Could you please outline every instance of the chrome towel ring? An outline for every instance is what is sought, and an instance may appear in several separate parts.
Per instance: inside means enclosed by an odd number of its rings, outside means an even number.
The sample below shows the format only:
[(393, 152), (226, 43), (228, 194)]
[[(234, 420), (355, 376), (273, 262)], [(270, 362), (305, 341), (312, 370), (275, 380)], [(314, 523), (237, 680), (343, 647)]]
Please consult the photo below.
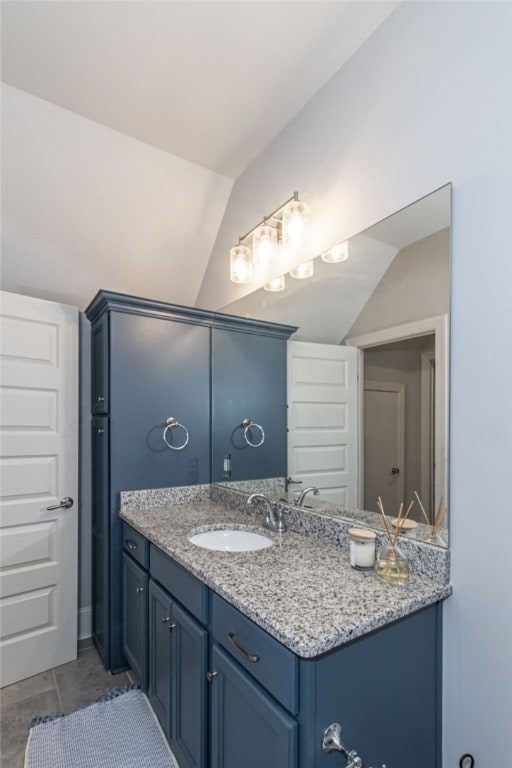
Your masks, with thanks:
[[(187, 446), (189, 442), (189, 433), (186, 427), (182, 424), (174, 417), (169, 417), (166, 421), (166, 426), (163, 433), (163, 439), (167, 447), (172, 450), (177, 451), (183, 450)], [(185, 435), (185, 440), (181, 445), (175, 446), (168, 442), (167, 438), (167, 434), (168, 430), (172, 430), (174, 428), (179, 428), (184, 431)]]
[[(265, 437), (264, 431), (262, 427), (258, 424), (246, 417), (242, 422), (241, 426), (244, 430), (244, 439), (248, 446), (253, 447), (260, 447), (264, 443)], [(254, 428), (260, 431), (261, 435), (261, 439), (257, 442), (252, 442), (250, 439), (250, 428)]]

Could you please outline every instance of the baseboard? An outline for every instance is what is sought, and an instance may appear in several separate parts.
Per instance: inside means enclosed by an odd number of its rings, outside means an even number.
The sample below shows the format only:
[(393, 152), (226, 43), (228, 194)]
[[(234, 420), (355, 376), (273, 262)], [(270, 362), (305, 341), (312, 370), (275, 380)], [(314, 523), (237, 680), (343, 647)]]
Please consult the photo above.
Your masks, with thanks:
[(81, 640), (92, 637), (92, 606), (88, 606), (83, 608), (79, 609), (78, 616), (78, 640)]

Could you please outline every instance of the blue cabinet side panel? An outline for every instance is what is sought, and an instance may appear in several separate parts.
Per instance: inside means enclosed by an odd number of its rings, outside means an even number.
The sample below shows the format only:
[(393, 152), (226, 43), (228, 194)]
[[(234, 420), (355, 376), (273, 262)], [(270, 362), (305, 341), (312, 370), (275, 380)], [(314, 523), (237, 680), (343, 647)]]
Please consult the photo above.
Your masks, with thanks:
[(333, 755), (323, 754), (320, 744), (323, 732), (332, 722), (339, 722), (343, 729), (342, 738), (348, 748), (357, 750), (365, 765), (380, 766), (384, 764), (393, 768), (436, 768), (438, 761), (438, 717), (440, 674), (437, 643), (437, 606), (434, 605), (372, 633), (316, 660), (300, 660), (301, 696), (311, 704), (301, 712), (301, 733), (300, 768), (332, 768)]
[[(286, 476), (286, 418), (286, 340), (216, 328), (212, 328), (212, 482)], [(266, 435), (262, 447), (255, 448), (248, 446), (244, 439), (244, 431), (241, 425), (244, 418), (249, 418), (262, 427)], [(231, 476), (225, 476), (223, 460), (226, 454), (231, 455)], [(260, 430), (252, 429), (249, 438), (256, 443), (261, 440)]]

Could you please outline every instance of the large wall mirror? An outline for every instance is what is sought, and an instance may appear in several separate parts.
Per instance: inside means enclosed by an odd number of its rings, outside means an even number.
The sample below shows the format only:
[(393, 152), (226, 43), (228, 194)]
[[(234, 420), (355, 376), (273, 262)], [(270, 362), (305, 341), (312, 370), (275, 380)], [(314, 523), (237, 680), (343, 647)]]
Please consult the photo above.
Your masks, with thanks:
[(449, 343), (451, 185), (447, 185), (378, 223), (341, 245), (341, 260), (331, 263), (320, 256), (314, 259), (314, 273), (307, 279), (295, 279), (285, 274), (285, 288), (277, 293), (260, 289), (223, 308), (220, 312), (299, 327), (288, 343), (288, 480), (281, 496), (291, 501), (300, 490), (313, 485), (320, 491), (318, 496), (308, 495), (308, 506), (379, 528), (376, 501), (380, 495), (387, 515), (396, 516), (401, 503), (407, 504), (414, 499), (410, 536), (432, 540), (432, 526), (436, 528), (435, 544), (448, 546), (448, 366)]

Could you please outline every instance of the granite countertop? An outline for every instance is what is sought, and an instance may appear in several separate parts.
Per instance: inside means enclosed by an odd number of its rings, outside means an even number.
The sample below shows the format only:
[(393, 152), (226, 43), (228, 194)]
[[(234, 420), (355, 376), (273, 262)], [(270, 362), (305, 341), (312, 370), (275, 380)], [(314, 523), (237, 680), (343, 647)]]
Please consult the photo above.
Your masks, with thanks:
[[(245, 513), (212, 501), (150, 506), (122, 505), (120, 517), (298, 656), (312, 658), (448, 596), (451, 592), (450, 586), (426, 581), (413, 574), (407, 585), (399, 587), (388, 585), (378, 578), (374, 571), (364, 572), (354, 570), (349, 564), (349, 551), (310, 536), (289, 531), (281, 535), (263, 528), (263, 509)], [(255, 530), (274, 540), (274, 545), (259, 551), (237, 553), (206, 550), (187, 541), (191, 533), (226, 526)]]

